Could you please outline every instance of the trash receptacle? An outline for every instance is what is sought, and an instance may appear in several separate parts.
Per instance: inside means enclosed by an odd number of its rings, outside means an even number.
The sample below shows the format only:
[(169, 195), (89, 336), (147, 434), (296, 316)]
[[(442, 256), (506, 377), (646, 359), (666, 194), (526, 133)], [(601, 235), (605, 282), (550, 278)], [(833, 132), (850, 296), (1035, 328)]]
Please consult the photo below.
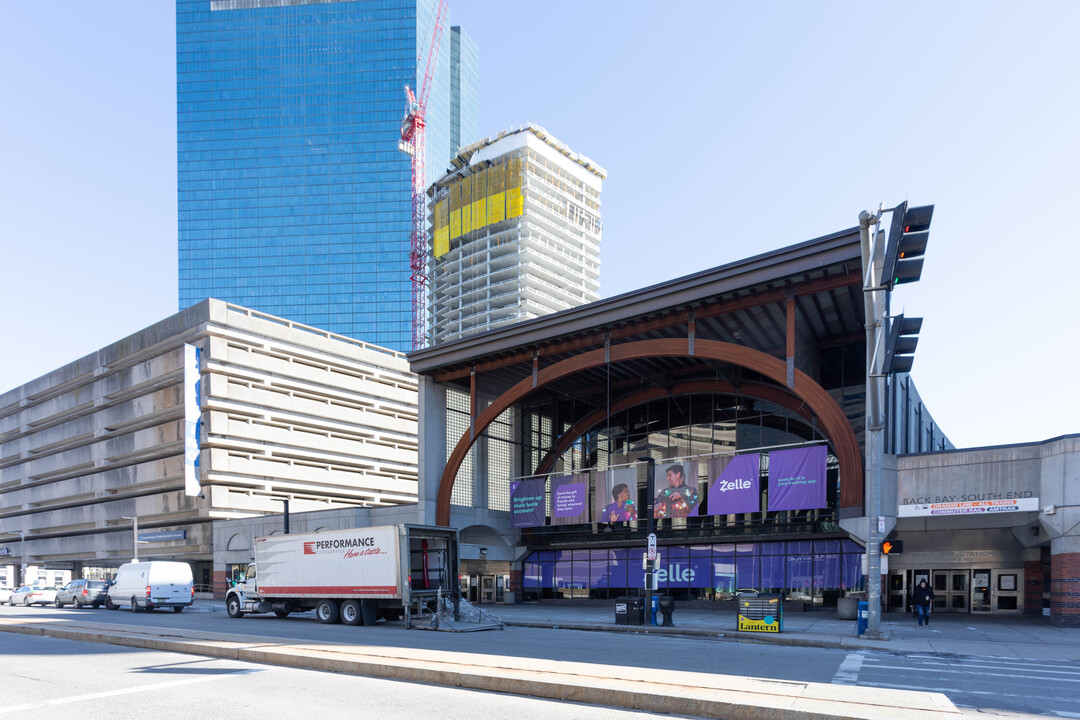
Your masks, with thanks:
[(674, 596), (664, 595), (659, 598), (658, 604), (659, 610), (663, 618), (661, 625), (669, 627), (673, 626), (672, 617), (674, 606)]
[(644, 598), (639, 596), (632, 596), (627, 598), (627, 625), (643, 625), (645, 621), (644, 612)]
[(628, 625), (628, 598), (624, 596), (616, 597), (615, 612), (615, 625)]
[(868, 601), (858, 601), (857, 636), (865, 635), (868, 625)]

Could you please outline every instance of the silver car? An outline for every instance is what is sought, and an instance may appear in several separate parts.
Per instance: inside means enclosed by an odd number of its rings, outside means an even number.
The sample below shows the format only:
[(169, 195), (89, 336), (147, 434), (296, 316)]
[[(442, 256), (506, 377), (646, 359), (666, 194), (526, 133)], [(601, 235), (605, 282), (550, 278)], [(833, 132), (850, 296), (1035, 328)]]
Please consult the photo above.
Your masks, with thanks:
[(100, 607), (106, 600), (108, 586), (107, 582), (82, 579), (77, 579), (70, 582), (57, 592), (54, 602), (55, 606), (59, 608), (69, 603), (78, 609), (86, 606)]
[(22, 604), (28, 607), (33, 604), (44, 606), (55, 602), (57, 590), (55, 587), (41, 587), (21, 586), (14, 592), (9, 600), (11, 606)]

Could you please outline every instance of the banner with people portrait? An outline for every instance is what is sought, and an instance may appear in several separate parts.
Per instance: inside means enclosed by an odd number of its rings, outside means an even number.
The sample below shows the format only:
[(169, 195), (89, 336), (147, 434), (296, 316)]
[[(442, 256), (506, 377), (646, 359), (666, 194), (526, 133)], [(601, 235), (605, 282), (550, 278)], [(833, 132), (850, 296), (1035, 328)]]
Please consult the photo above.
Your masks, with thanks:
[(597, 475), (595, 505), (597, 509), (597, 523), (627, 522), (638, 519), (637, 496), (637, 469), (632, 466), (607, 470)]
[(697, 517), (701, 496), (698, 487), (698, 462), (686, 461), (661, 461), (656, 464), (654, 480), (653, 514), (655, 519)]
[(827, 449), (824, 444), (812, 447), (808, 447), (777, 451), (769, 453), (768, 494), (768, 511), (815, 509), (827, 507), (826, 463), (827, 459)]
[(710, 477), (714, 479), (709, 487), (707, 509), (708, 515), (723, 515), (741, 513), (755, 513), (761, 511), (760, 484), (760, 455), (755, 453), (741, 455), (717, 457), (709, 462)]
[(585, 473), (566, 476), (551, 477), (551, 509), (552, 525), (564, 525), (585, 523), (589, 522), (588, 515), (588, 497), (589, 475)]
[(518, 528), (544, 526), (546, 517), (546, 499), (545, 495), (546, 477), (528, 478), (517, 481), (511, 481), (510, 489), (511, 527)]

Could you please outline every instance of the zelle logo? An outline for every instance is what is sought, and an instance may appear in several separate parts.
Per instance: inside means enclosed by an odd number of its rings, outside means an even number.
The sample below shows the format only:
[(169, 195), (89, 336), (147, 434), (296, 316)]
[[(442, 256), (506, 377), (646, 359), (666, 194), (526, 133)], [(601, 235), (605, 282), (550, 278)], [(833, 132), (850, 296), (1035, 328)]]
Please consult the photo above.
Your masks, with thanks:
[(721, 492), (726, 492), (730, 490), (750, 490), (753, 484), (748, 480), (739, 479), (732, 481), (722, 480), (719, 484), (718, 490)]
[(662, 568), (657, 570), (657, 576), (658, 582), (665, 582), (669, 581), (676, 582), (689, 582), (694, 580), (696, 575), (695, 571), (691, 567), (684, 568), (677, 563), (669, 566), (667, 569)]

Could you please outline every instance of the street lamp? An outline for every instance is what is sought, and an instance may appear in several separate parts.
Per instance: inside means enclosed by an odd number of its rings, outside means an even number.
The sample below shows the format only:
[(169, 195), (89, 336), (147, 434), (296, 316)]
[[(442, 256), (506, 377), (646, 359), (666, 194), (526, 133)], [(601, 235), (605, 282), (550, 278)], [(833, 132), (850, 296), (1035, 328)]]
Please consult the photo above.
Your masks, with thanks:
[(20, 574), (20, 581), (17, 586), (21, 586), (26, 584), (26, 580), (27, 560), (25, 552), (25, 532), (20, 530), (19, 532), (20, 538), (20, 559), (21, 563)]
[(138, 547), (139, 542), (138, 537), (138, 516), (123, 516), (123, 519), (127, 519), (132, 521), (133, 537), (133, 557), (132, 562), (139, 562), (138, 553)]

